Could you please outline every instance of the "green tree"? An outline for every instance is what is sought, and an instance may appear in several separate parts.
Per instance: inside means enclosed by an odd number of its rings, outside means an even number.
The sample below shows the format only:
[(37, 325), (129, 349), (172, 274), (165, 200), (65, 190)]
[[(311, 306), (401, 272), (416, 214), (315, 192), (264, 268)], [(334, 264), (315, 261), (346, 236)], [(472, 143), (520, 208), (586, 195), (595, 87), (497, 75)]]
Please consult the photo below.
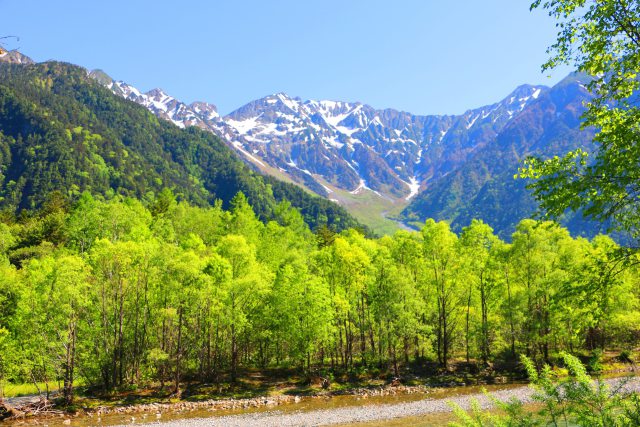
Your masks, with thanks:
[[(433, 355), (432, 347), (433, 339), (433, 325), (430, 321), (433, 316), (432, 310), (432, 304), (428, 303), (425, 297), (428, 293), (422, 287), (425, 282), (426, 269), (423, 260), (423, 249), (422, 234), (413, 232), (399, 231), (393, 237), (391, 244), (391, 255), (398, 269), (398, 273), (405, 282), (406, 289), (409, 293), (406, 300), (408, 303), (405, 315), (414, 314), (418, 323), (416, 327), (418, 332), (413, 338), (415, 360)], [(419, 307), (419, 313), (414, 313), (413, 308)], [(404, 318), (409, 321), (406, 325), (411, 326), (412, 319)], [(407, 345), (405, 345), (405, 361), (407, 358)], [(405, 344), (411, 337), (405, 336)], [(384, 237), (380, 244), (385, 245)], [(420, 301), (413, 301), (414, 297)]]
[(78, 342), (85, 339), (82, 334), (88, 332), (87, 324), (90, 307), (88, 269), (83, 259), (76, 256), (62, 256), (57, 258), (51, 257), (31, 261), (27, 267), (26, 278), (28, 290), (22, 301), (23, 318), (28, 328), (22, 332), (32, 336), (28, 343), (31, 344), (29, 355), (42, 369), (44, 379), (50, 378), (45, 372), (51, 368), (55, 376), (60, 375), (63, 379), (63, 397), (67, 405), (73, 402), (73, 387), (75, 375)]
[(211, 289), (209, 283), (212, 277), (205, 273), (205, 259), (201, 258), (192, 250), (174, 252), (165, 265), (163, 275), (164, 288), (163, 292), (170, 297), (165, 299), (164, 307), (165, 313), (170, 313), (169, 323), (165, 327), (165, 337), (169, 336), (173, 337), (171, 344), (165, 341), (164, 351), (169, 354), (173, 364), (173, 393), (180, 396), (180, 384), (186, 363), (189, 359), (189, 353), (192, 349), (190, 342), (197, 343), (195, 330), (192, 329), (204, 302), (208, 302), (203, 298), (205, 292)]
[(619, 257), (619, 247), (610, 237), (600, 235), (593, 239), (585, 251), (586, 255), (581, 269), (567, 286), (566, 299), (577, 303), (579, 311), (576, 315), (575, 323), (579, 326), (580, 338), (588, 350), (599, 349), (603, 351), (608, 347), (618, 346), (628, 349), (631, 344), (626, 337), (636, 334), (640, 326), (638, 291), (635, 267), (631, 268)]
[(553, 344), (557, 342), (554, 338), (562, 328), (556, 323), (561, 309), (557, 305), (559, 300), (558, 293), (571, 279), (571, 270), (582, 254), (571, 244), (574, 243), (567, 230), (551, 222), (538, 222), (531, 220), (524, 220), (518, 225), (513, 237), (513, 244), (511, 250), (511, 260), (514, 266), (514, 278), (519, 285), (518, 290), (522, 295), (516, 298), (523, 304), (521, 308), (526, 316), (519, 318), (523, 323), (520, 327), (523, 333), (523, 339), (527, 355), (536, 358), (542, 358), (545, 362), (549, 362)]
[[(0, 255), (0, 399), (2, 396), (2, 391), (1, 387), (3, 382), (18, 371), (17, 366), (20, 362), (20, 352), (14, 351), (19, 347), (15, 341), (16, 335), (16, 328), (20, 326), (22, 318), (17, 316), (18, 309), (18, 305), (24, 291), (23, 285), (14, 267), (10, 265), (7, 259)], [(3, 224), (0, 224), (0, 234), (1, 230)]]
[(134, 367), (139, 366), (142, 355), (142, 346), (146, 339), (147, 327), (150, 317), (148, 312), (150, 283), (161, 283), (157, 274), (153, 274), (152, 267), (154, 252), (152, 246), (132, 241), (112, 242), (106, 239), (95, 241), (89, 260), (94, 274), (96, 306), (94, 359), (97, 363), (103, 386), (110, 388), (118, 387), (128, 380), (133, 383), (138, 375)]
[(503, 243), (493, 233), (493, 228), (479, 220), (473, 220), (471, 224), (463, 229), (460, 240), (462, 257), (469, 283), (467, 299), (466, 322), (466, 343), (467, 363), (469, 359), (469, 346), (470, 322), (476, 323), (470, 314), (473, 294), (476, 292), (480, 308), (480, 325), (478, 337), (480, 353), (483, 364), (487, 364), (491, 355), (491, 345), (495, 338), (494, 329), (490, 323), (492, 317), (490, 311), (498, 305), (501, 295), (497, 295), (501, 281), (500, 275), (499, 256)]
[[(397, 353), (402, 350), (406, 364), (409, 360), (409, 345), (414, 344), (418, 352), (418, 340), (425, 337), (428, 328), (422, 320), (426, 310), (426, 306), (416, 285), (417, 280), (410, 272), (411, 255), (409, 251), (414, 248), (413, 254), (417, 260), (420, 256), (419, 242), (408, 247), (401, 248), (406, 233), (399, 233), (393, 238), (383, 238), (380, 247), (373, 260), (375, 270), (373, 278), (370, 282), (371, 308), (375, 322), (378, 336), (378, 358), (381, 365), (383, 352), (387, 351), (387, 357), (391, 359), (395, 376), (399, 376), (398, 358)], [(395, 252), (404, 263), (393, 256)], [(376, 350), (372, 341), (372, 350)], [(407, 256), (402, 260), (402, 255)]]
[(231, 272), (231, 279), (224, 304), (230, 330), (231, 377), (234, 382), (237, 378), (240, 352), (239, 343), (241, 336), (251, 329), (252, 316), (256, 307), (266, 295), (272, 283), (271, 274), (256, 260), (255, 247), (249, 243), (245, 237), (231, 234), (222, 238), (217, 247), (217, 252), (230, 264)]
[[(436, 304), (437, 321), (436, 338), (438, 359), (443, 368), (448, 370), (450, 357), (455, 343), (456, 331), (459, 325), (460, 317), (460, 269), (459, 257), (457, 251), (457, 236), (451, 231), (448, 222), (437, 222), (429, 218), (422, 229), (424, 258), (426, 270), (426, 295), (428, 299), (432, 294)], [(428, 300), (427, 303), (434, 303)]]
[(598, 132), (595, 139), (598, 145), (594, 158), (590, 159), (584, 150), (579, 149), (564, 156), (545, 160), (530, 158), (521, 169), (519, 176), (535, 180), (530, 185), (543, 210), (553, 217), (558, 217), (568, 209), (582, 209), (587, 216), (600, 220), (614, 219), (617, 228), (631, 232), (637, 238), (640, 215), (640, 143), (640, 107), (637, 102), (637, 94), (640, 84), (637, 74), (640, 67), (640, 9), (634, 0), (537, 0), (531, 5), (531, 9), (544, 8), (557, 21), (558, 33), (556, 42), (549, 48), (550, 58), (542, 69), (547, 70), (562, 64), (568, 64), (591, 76), (587, 86), (594, 96), (584, 115), (583, 127), (594, 127)]

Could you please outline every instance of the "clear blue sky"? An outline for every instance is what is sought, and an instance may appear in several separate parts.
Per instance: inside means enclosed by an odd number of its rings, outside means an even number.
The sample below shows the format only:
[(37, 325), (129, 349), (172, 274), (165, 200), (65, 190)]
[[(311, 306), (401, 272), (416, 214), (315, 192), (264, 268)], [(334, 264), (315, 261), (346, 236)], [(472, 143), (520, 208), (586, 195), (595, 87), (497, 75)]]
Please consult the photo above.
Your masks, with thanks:
[(19, 35), (21, 41), (9, 43), (37, 61), (55, 59), (104, 70), (116, 79), (123, 80), (145, 91), (158, 86), (183, 101), (203, 100), (216, 104), (222, 113), (227, 113), (249, 101), (272, 93), (283, 92), (306, 99), (327, 99), (365, 102), (377, 108), (389, 107), (421, 114), (457, 113), (499, 100), (521, 83), (553, 84), (566, 75), (569, 68), (542, 75), (540, 68), (546, 57), (545, 49), (555, 38), (554, 22), (542, 11), (529, 12), (529, 1), (523, 0), (250, 0), (194, 0), (190, 1), (112, 0), (0, 0), (1, 35)]

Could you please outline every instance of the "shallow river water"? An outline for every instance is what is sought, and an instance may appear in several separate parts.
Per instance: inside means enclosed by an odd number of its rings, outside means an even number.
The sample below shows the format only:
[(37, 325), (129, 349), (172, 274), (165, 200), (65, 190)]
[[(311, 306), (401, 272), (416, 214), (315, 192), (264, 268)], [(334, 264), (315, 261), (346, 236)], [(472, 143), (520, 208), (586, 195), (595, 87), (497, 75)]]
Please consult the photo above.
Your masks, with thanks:
[[(164, 412), (159, 415), (152, 413), (114, 414), (70, 417), (51, 418), (39, 421), (39, 425), (46, 425), (51, 427), (68, 426), (97, 426), (140, 425), (159, 422), (163, 423), (173, 421), (173, 425), (182, 424), (197, 425), (196, 419), (205, 419), (252, 414), (256, 415), (306, 413), (321, 410), (348, 408), (376, 407), (382, 405), (389, 405), (414, 402), (426, 399), (432, 400), (453, 398), (471, 394), (481, 393), (483, 388), (490, 392), (522, 388), (523, 384), (509, 384), (505, 385), (470, 386), (435, 389), (431, 392), (427, 393), (404, 394), (392, 396), (376, 396), (364, 398), (359, 396), (305, 397), (298, 403), (291, 403), (247, 409), (224, 410), (203, 408), (191, 410)], [(436, 412), (415, 417), (404, 417), (377, 421), (341, 424), (333, 424), (343, 426), (365, 426), (369, 427), (386, 426), (434, 426), (445, 425), (456, 418), (449, 412)], [(24, 425), (28, 423), (14, 422), (11, 426)], [(32, 419), (27, 425), (35, 425)]]

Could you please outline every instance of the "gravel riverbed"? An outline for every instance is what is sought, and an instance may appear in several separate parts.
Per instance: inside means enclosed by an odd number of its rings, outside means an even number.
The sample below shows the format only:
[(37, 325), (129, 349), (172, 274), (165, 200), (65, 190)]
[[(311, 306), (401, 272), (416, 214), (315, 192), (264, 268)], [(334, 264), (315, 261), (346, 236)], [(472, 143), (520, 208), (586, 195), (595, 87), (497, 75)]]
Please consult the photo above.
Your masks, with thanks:
[[(167, 427), (177, 427), (181, 426), (196, 427), (225, 426), (223, 427), (250, 426), (314, 426), (388, 420), (396, 418), (412, 417), (436, 413), (451, 412), (450, 402), (455, 403), (464, 408), (469, 408), (473, 398), (479, 401), (481, 407), (487, 409), (493, 406), (491, 401), (483, 393), (455, 396), (442, 399), (425, 399), (411, 402), (391, 404), (378, 404), (307, 411), (300, 411), (284, 413), (277, 411), (273, 411), (204, 418), (197, 418), (176, 420), (165, 422), (159, 421), (148, 425)], [(524, 403), (532, 402), (532, 389), (526, 386), (493, 392), (491, 395), (503, 402), (514, 398), (518, 399)], [(633, 378), (624, 385), (625, 391), (640, 391), (640, 378)], [(620, 384), (621, 379), (612, 379), (605, 381), (614, 388)]]

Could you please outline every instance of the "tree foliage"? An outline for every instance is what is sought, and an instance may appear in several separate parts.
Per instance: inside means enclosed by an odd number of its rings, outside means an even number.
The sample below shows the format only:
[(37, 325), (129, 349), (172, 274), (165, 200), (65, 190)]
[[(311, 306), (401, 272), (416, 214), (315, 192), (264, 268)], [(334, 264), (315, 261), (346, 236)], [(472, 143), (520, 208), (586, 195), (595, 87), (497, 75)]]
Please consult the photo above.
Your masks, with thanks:
[(522, 221), (509, 245), (498, 238), (487, 224), (474, 220), (458, 238), (444, 222), (427, 221), (420, 233), (403, 231), (376, 240), (352, 229), (336, 234), (321, 228), (315, 236), (303, 221), (300, 213), (286, 204), (278, 205), (277, 221), (262, 222), (242, 193), (233, 197), (230, 208), (193, 206), (161, 192), (157, 199), (144, 202), (118, 196), (106, 201), (84, 192), (71, 207), (53, 196), (40, 211), (18, 216), (5, 215), (0, 223), (0, 374), (5, 382), (60, 382), (66, 402), (72, 402), (77, 381), (106, 390), (155, 383), (178, 395), (186, 382), (232, 383), (248, 368), (295, 368), (310, 375), (319, 368), (336, 373), (374, 371), (401, 378), (410, 365), (436, 366), (444, 371), (460, 363), (476, 364), (480, 369), (513, 364), (521, 352), (538, 363), (553, 363), (563, 351), (594, 354), (605, 349), (632, 350), (640, 340), (640, 300), (636, 267), (618, 264), (616, 243), (603, 235), (591, 241), (571, 237), (566, 230), (551, 222)]
[(615, 384), (611, 385), (599, 380), (593, 380), (587, 373), (585, 366), (576, 357), (562, 352), (561, 357), (568, 375), (560, 379), (548, 364), (539, 371), (531, 359), (523, 355), (522, 360), (528, 373), (533, 391), (533, 400), (541, 408), (536, 411), (526, 410), (522, 402), (517, 399), (504, 402), (491, 397), (493, 402), (506, 415), (500, 415), (484, 412), (477, 401), (472, 402), (470, 414), (457, 405), (452, 405), (459, 422), (452, 423), (452, 427), (513, 427), (558, 426), (575, 425), (589, 427), (628, 427), (637, 426), (640, 419), (640, 396), (636, 393), (630, 393), (624, 390), (627, 379), (621, 379)]
[(583, 148), (546, 160), (530, 158), (520, 170), (520, 176), (535, 180), (530, 185), (543, 210), (557, 218), (567, 210), (583, 209), (587, 216), (600, 220), (614, 219), (614, 226), (637, 237), (640, 217), (640, 168), (640, 146), (638, 142), (640, 134), (640, 106), (637, 95), (640, 84), (637, 74), (640, 67), (640, 6), (637, 1), (627, 0), (537, 0), (531, 5), (532, 9), (543, 8), (557, 21), (557, 40), (549, 49), (550, 57), (542, 69), (550, 69), (562, 64), (569, 64), (592, 77), (587, 86), (594, 96), (583, 116), (583, 128), (595, 128), (597, 148), (594, 156), (589, 156)]

